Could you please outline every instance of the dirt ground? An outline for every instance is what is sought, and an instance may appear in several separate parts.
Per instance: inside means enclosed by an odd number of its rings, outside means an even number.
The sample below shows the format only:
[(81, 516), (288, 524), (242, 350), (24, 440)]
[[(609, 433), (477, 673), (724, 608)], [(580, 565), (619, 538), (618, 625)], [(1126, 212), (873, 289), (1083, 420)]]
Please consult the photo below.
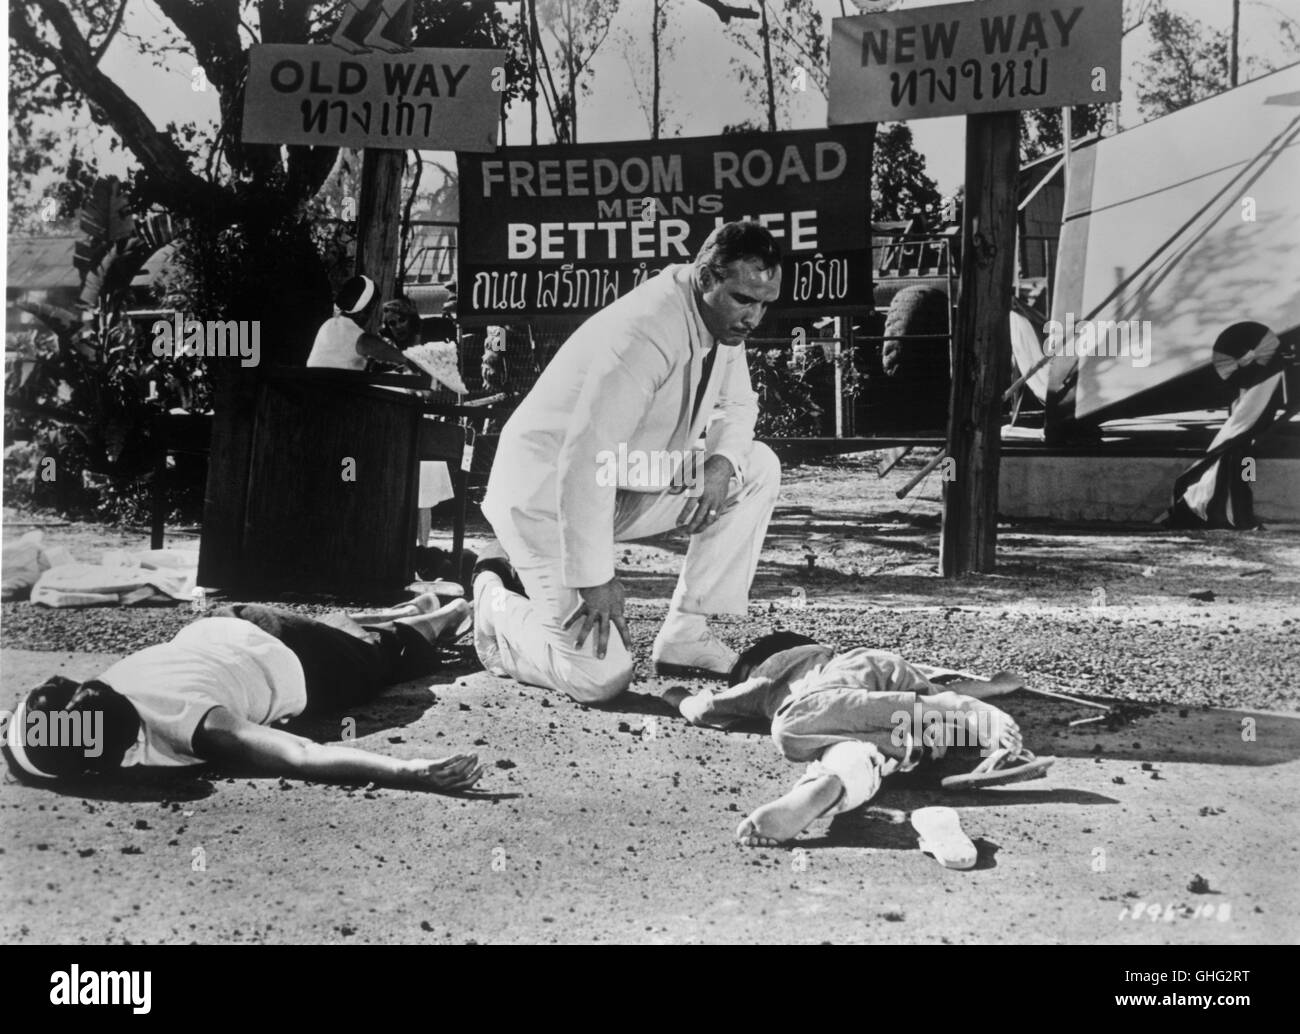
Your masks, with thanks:
[[(1178, 533), (1150, 527), (1003, 525), (997, 573), (950, 583), (936, 574), (940, 511), (935, 478), (902, 503), (893, 494), (924, 455), (878, 480), (874, 455), (789, 468), (746, 618), (719, 622), (734, 645), (780, 625), (838, 644), (891, 648), (910, 658), (985, 673), (1010, 667), (1035, 688), (1111, 701), (1105, 720), (1071, 725), (1100, 711), (1022, 691), (1003, 699), (1035, 752), (1058, 758), (1044, 781), (949, 795), (917, 776), (893, 777), (866, 808), (814, 826), (789, 847), (751, 851), (733, 843), (734, 827), (751, 808), (783, 792), (799, 774), (761, 731), (728, 733), (691, 727), (660, 703), (647, 654), (685, 545), (676, 537), (619, 548), (642, 675), (631, 692), (604, 710), (483, 674), (466, 647), (438, 677), (397, 687), (356, 717), (359, 745), (403, 756), (432, 756), (473, 747), (489, 767), (478, 793), (465, 798), (196, 772), (138, 775), (59, 791), (0, 784), (0, 943), (417, 942), (1295, 943), (1300, 937), (1300, 821), (1293, 806), (1300, 793), (1300, 528)], [(129, 649), (164, 640), (192, 616), (187, 608), (50, 612), (8, 603), (0, 619), (0, 708), (55, 671), (86, 678)], [(938, 802), (954, 806), (980, 851), (976, 869), (950, 872), (919, 851), (906, 813)], [(143, 547), (146, 537), (72, 525), (46, 534), (84, 560), (106, 547)], [(306, 733), (337, 740), (341, 726), (317, 722)], [(25, 531), (7, 513), (5, 537)]]

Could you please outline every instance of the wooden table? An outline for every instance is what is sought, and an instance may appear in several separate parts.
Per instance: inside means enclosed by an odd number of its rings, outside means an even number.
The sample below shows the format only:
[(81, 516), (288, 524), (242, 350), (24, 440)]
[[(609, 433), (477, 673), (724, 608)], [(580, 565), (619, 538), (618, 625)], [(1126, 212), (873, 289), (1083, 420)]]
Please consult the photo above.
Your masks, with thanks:
[(377, 375), (330, 369), (272, 368), (250, 383), (229, 385), (219, 401), (214, 422), (198, 582), (209, 587), (280, 592), (323, 592), (359, 598), (392, 594), (411, 581), (417, 525), (417, 496), (420, 461), (443, 460), (450, 464), (457, 508), (452, 547), (454, 570), (459, 571), (464, 536), (466, 479), (461, 460), (474, 430), (458, 420), (488, 415), (489, 409), (432, 402), (424, 378), (402, 374)]

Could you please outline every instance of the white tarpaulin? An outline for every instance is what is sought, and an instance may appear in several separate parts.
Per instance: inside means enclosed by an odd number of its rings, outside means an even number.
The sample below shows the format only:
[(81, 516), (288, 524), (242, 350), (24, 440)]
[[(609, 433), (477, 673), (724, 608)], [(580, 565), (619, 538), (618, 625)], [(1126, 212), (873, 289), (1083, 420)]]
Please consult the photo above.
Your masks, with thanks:
[(1229, 326), (1248, 320), (1263, 324), (1284, 339), (1300, 327), (1300, 189), (1300, 65), (1295, 65), (1081, 150), (1072, 164), (1057, 271), (1053, 315), (1055, 321), (1117, 321), (1142, 336), (1143, 355), (1100, 341), (1110, 330), (1098, 327), (1096, 356), (1084, 348), (1069, 348), (1051, 364), (1052, 393), (1060, 391), (1078, 364), (1073, 409), (1059, 418), (1088, 416), (1210, 364), (1215, 339)]

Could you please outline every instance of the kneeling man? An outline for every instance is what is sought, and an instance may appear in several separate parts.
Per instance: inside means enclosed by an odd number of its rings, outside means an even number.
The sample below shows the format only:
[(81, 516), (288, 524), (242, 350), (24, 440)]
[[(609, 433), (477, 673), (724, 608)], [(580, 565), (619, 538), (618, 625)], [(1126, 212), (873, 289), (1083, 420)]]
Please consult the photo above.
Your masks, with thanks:
[[(780, 465), (770, 449), (752, 440), (757, 406), (743, 345), (781, 289), (780, 251), (770, 233), (755, 221), (723, 224), (706, 241), (692, 264), (672, 265), (590, 318), (566, 341), (503, 430), (483, 507), (505, 555), (481, 560), (474, 579), (476, 647), (485, 668), (523, 682), (562, 691), (582, 702), (603, 702), (627, 689), (634, 665), (623, 610), (625, 593), (614, 569), (614, 544), (683, 528), (692, 536), (665, 622), (653, 645), (652, 658), (660, 672), (729, 672), (738, 655), (714, 636), (706, 621), (711, 613), (743, 614), (766, 528), (779, 491)], [(623, 456), (651, 471), (676, 463), (687, 474), (670, 485), (609, 477)]]

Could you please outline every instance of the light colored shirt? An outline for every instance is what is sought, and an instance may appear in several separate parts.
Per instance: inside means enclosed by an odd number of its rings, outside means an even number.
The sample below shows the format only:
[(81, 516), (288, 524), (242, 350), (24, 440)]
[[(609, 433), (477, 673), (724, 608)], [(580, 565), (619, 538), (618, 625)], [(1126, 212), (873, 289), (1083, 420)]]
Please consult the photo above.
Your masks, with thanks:
[(357, 352), (357, 342), (365, 331), (351, 318), (341, 314), (337, 314), (321, 325), (306, 363), (306, 367), (321, 367), (356, 370), (365, 370), (366, 358)]
[[(558, 558), (566, 587), (601, 585), (614, 576), (614, 530), (618, 488), (595, 476), (604, 455), (626, 447), (627, 455), (685, 455), (705, 436), (707, 456), (726, 456), (742, 478), (741, 462), (751, 448), (758, 407), (742, 346), (715, 346), (696, 303), (690, 265), (671, 265), (591, 317), (561, 347), (502, 431), (482, 511), (495, 527), (512, 526), (536, 556)], [(702, 396), (699, 390), (706, 354), (715, 347), (721, 348)]]
[(280, 641), (248, 621), (231, 617), (201, 618), (180, 631), (170, 642), (139, 651), (112, 665), (99, 679), (129, 700), (139, 715), (141, 726), (136, 744), (127, 751), (121, 765), (182, 766), (203, 763), (193, 752), (193, 736), (203, 718), (214, 707), (224, 707), (239, 717), (264, 726), (304, 712), (307, 696), (303, 667), (295, 654)]

